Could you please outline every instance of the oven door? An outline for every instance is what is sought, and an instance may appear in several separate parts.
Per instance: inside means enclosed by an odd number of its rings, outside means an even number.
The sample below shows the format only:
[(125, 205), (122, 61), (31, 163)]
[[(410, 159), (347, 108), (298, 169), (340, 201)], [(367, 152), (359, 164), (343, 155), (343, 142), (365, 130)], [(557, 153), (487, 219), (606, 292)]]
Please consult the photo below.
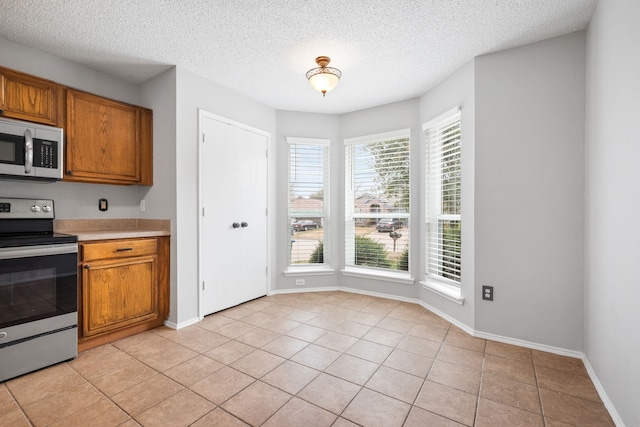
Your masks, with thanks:
[(77, 282), (77, 243), (40, 245), (21, 247), (0, 248), (0, 329), (66, 314), (77, 312), (78, 297)]

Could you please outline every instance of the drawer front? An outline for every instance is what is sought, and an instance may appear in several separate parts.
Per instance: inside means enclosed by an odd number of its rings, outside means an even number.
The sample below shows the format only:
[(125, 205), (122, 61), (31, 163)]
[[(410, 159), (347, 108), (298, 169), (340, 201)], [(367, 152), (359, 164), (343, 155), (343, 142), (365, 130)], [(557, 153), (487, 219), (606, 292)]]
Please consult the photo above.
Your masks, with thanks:
[(157, 239), (143, 239), (121, 240), (116, 240), (107, 242), (95, 243), (88, 243), (82, 244), (82, 261), (131, 257), (143, 255), (157, 254)]

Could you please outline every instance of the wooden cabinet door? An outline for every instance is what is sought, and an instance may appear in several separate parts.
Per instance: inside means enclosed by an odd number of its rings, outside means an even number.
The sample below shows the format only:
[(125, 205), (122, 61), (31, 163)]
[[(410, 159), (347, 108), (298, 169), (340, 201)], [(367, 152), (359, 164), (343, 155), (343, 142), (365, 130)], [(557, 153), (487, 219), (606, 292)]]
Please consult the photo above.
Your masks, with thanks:
[(81, 320), (83, 337), (88, 337), (131, 325), (158, 317), (158, 284), (157, 255), (135, 257), (112, 260), (106, 260), (84, 263), (82, 277), (82, 295), (83, 315)]
[(53, 82), (3, 68), (0, 68), (0, 108), (3, 116), (61, 127), (62, 108), (62, 87)]
[(67, 90), (67, 135), (65, 180), (122, 184), (135, 184), (141, 182), (141, 169), (140, 165), (141, 145), (140, 135), (141, 121), (141, 110), (133, 106), (75, 90)]

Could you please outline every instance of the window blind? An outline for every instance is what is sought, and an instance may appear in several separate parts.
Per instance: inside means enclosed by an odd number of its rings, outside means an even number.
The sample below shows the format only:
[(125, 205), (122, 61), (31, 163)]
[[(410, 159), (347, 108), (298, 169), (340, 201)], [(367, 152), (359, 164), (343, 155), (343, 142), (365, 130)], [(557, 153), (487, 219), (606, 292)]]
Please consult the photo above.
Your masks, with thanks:
[(424, 126), (427, 147), (426, 152), (426, 237), (426, 275), (432, 277), (459, 284), (461, 277), (461, 117), (459, 109), (455, 110), (430, 122)]
[(324, 228), (328, 222), (329, 144), (329, 140), (297, 138), (288, 138), (289, 148), (289, 192), (288, 219), (290, 227), (289, 232), (289, 265), (325, 264), (325, 241)]
[(408, 271), (410, 197), (410, 130), (402, 130), (383, 134), (345, 140), (345, 208), (345, 261), (347, 266), (351, 266)]

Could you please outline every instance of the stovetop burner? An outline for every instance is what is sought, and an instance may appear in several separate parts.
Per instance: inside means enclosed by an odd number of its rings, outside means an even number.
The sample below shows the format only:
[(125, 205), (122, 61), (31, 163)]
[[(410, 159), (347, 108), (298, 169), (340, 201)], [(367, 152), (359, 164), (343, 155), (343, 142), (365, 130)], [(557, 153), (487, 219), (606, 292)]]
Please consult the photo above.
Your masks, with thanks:
[(41, 199), (0, 198), (0, 248), (69, 243), (77, 243), (77, 237), (63, 234), (54, 233), (53, 229), (54, 211), (54, 200)]

